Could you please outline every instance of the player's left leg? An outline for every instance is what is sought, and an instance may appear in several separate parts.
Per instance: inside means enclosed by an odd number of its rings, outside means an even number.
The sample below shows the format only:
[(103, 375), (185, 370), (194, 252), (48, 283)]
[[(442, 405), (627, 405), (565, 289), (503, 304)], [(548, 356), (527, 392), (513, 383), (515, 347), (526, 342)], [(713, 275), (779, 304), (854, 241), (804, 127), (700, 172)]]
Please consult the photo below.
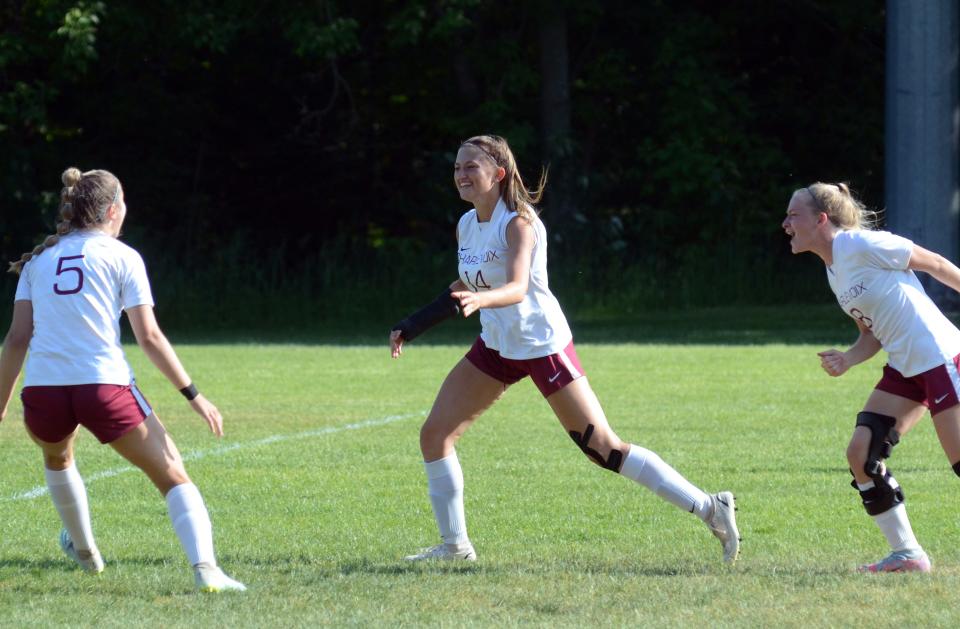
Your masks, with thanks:
[(228, 591), (242, 591), (246, 589), (243, 584), (228, 577), (218, 566), (215, 559), (211, 522), (202, 496), (187, 474), (181, 456), (174, 443), (155, 414), (151, 413), (143, 422), (109, 444), (126, 459), (145, 472), (158, 489), (165, 497), (171, 522), (183, 549), (195, 573), (196, 586), (202, 591), (209, 592)]
[(696, 514), (722, 542), (725, 562), (735, 562), (739, 552), (739, 536), (734, 513), (736, 508), (733, 495), (729, 492), (721, 492), (712, 496), (691, 483), (655, 453), (647, 449), (621, 441), (609, 425), (601, 406), (585, 377), (580, 377), (550, 395), (547, 399), (564, 428), (582, 451), (596, 464), (611, 471), (619, 473), (646, 487), (662, 498), (684, 510)]

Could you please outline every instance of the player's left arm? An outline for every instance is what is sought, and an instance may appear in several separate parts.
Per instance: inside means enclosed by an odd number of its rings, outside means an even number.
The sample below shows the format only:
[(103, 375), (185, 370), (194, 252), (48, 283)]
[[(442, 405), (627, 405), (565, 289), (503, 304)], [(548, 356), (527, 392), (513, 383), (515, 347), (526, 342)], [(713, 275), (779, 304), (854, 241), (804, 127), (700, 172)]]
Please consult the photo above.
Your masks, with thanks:
[(4, 340), (2, 352), (0, 352), (0, 422), (6, 416), (11, 398), (21, 371), (33, 332), (33, 317), (32, 302), (28, 300), (19, 300), (14, 302), (14, 311), (10, 327)]
[(938, 281), (956, 291), (960, 293), (960, 268), (941, 255), (914, 244), (908, 266), (910, 270), (926, 272)]
[(466, 291), (456, 291), (451, 295), (459, 301), (463, 316), (466, 317), (481, 308), (500, 308), (521, 302), (527, 293), (532, 255), (536, 240), (536, 236), (532, 223), (518, 215), (511, 220), (506, 229), (507, 250), (506, 269), (506, 283), (501, 287), (487, 291), (478, 292)]

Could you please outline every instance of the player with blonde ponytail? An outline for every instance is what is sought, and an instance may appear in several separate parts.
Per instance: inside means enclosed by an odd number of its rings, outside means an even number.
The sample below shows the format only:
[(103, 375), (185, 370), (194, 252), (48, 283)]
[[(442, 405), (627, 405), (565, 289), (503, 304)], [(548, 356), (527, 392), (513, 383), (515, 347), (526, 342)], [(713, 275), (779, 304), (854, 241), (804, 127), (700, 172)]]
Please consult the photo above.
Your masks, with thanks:
[(0, 355), (0, 421), (6, 416), (15, 386), (26, 359), (22, 398), (27, 432), (43, 451), (47, 486), (64, 527), (59, 539), (63, 552), (87, 572), (100, 573), (105, 566), (93, 536), (85, 485), (74, 462), (74, 442), (81, 425), (144, 472), (165, 497), (173, 526), (192, 567), (197, 587), (203, 591), (245, 591), (245, 586), (227, 576), (217, 565), (213, 549), (212, 528), (203, 498), (188, 476), (177, 448), (135, 383), (120, 342), (119, 317), (125, 311), (141, 349), (219, 437), (223, 434), (223, 420), (218, 409), (198, 392), (154, 318), (152, 296), (143, 260), (135, 250), (117, 240), (127, 212), (121, 182), (109, 171), (68, 169), (62, 175), (63, 184), (56, 232), (9, 267), (19, 275), (12, 322)]
[(465, 318), (478, 311), (482, 330), (472, 347), (448, 375), (420, 432), (420, 446), (428, 482), (428, 491), (442, 542), (405, 558), (410, 561), (435, 560), (476, 560), (475, 550), (467, 535), (464, 511), (464, 479), (454, 446), (470, 425), (512, 385), (529, 375), (576, 446), (596, 465), (637, 482), (670, 503), (697, 516), (722, 543), (724, 562), (735, 562), (739, 552), (739, 533), (736, 525), (734, 496), (729, 490), (710, 495), (694, 485), (652, 451), (621, 440), (611, 428), (579, 362), (567, 321), (547, 282), (547, 232), (534, 207), (542, 196), (547, 174), (542, 172), (537, 188), (526, 188), (505, 138), (483, 134), (469, 138), (459, 148), (454, 165), (454, 182), (461, 199), (474, 206), (460, 218), (457, 228), (459, 276), (433, 303), (399, 322), (390, 333), (391, 356), (400, 357), (405, 344), (436, 323), (461, 312)]
[(895, 447), (929, 409), (942, 448), (956, 475), (960, 473), (960, 333), (926, 294), (914, 272), (921, 271), (960, 293), (960, 270), (952, 262), (900, 236), (884, 231), (874, 231), (878, 217), (854, 196), (846, 184), (817, 182), (793, 192), (782, 226), (789, 238), (792, 253), (813, 252), (824, 261), (827, 278), (841, 308), (853, 319), (859, 331), (858, 339), (844, 352), (832, 348), (818, 353), (823, 370), (836, 378), (885, 349), (889, 357), (881, 377), (856, 419), (854, 430), (845, 455), (865, 509), (885, 536), (892, 551), (884, 559), (859, 566), (860, 572), (930, 572), (931, 561), (916, 539), (906, 512), (904, 492), (885, 464)]

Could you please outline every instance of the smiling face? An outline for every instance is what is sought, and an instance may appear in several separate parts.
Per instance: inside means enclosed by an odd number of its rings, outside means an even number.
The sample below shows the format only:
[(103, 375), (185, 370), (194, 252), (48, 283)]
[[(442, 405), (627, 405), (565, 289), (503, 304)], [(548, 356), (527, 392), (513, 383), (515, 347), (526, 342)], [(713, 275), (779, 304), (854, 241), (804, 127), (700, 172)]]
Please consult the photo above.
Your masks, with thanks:
[(499, 198), (500, 194), (500, 181), (504, 178), (505, 170), (495, 164), (492, 158), (479, 148), (471, 145), (464, 145), (459, 148), (454, 166), (454, 181), (461, 198), (475, 205), (481, 204), (494, 205)]
[(819, 212), (814, 208), (808, 192), (804, 190), (797, 190), (792, 196), (786, 212), (787, 215), (781, 226), (789, 237), (792, 253), (796, 254), (813, 250), (818, 242), (818, 231), (821, 225), (830, 222), (825, 213)]

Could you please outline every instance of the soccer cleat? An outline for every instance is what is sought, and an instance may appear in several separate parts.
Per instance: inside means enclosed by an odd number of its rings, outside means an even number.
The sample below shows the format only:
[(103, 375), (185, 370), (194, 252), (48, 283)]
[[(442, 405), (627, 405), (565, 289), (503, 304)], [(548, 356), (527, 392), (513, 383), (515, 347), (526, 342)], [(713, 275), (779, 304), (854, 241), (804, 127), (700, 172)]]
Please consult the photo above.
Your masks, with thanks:
[(896, 551), (876, 563), (863, 565), (858, 568), (858, 572), (863, 573), (898, 572), (917, 572), (926, 573), (931, 571), (931, 563), (928, 557), (923, 550), (910, 552), (908, 551)]
[(229, 577), (217, 566), (211, 566), (207, 564), (198, 564), (195, 568), (195, 583), (199, 591), (208, 593), (227, 592), (242, 592), (247, 590), (245, 585)]
[(723, 560), (727, 563), (734, 563), (739, 555), (740, 537), (735, 518), (736, 505), (734, 495), (728, 491), (723, 491), (712, 496), (713, 502), (713, 512), (707, 523), (708, 529), (721, 541), (723, 548)]
[(429, 560), (462, 561), (476, 561), (476, 554), (472, 545), (469, 541), (461, 544), (440, 544), (423, 550), (419, 553), (412, 555), (405, 556), (404, 560), (413, 562)]
[(86, 572), (92, 574), (100, 574), (104, 569), (104, 563), (98, 550), (95, 548), (88, 550), (82, 550), (76, 549), (72, 540), (67, 530), (63, 529), (60, 534), (59, 541), (60, 546), (64, 553), (81, 567)]

